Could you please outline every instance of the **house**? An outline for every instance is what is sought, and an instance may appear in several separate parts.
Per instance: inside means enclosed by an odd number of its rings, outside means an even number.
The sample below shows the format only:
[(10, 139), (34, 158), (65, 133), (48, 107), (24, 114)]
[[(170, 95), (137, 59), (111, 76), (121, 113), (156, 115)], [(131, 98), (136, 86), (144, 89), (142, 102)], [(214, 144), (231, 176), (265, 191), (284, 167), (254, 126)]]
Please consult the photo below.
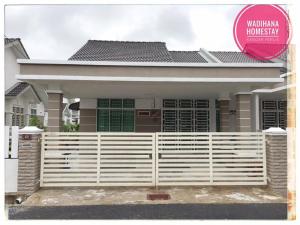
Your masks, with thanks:
[[(275, 60), (259, 61), (239, 52), (208, 51), (204, 49), (196, 51), (169, 51), (164, 42), (135, 42), (90, 40), (67, 60), (41, 60), (19, 59), (20, 71), (15, 77), (47, 92), (48, 120), (48, 133), (30, 127), (20, 130), (21, 134), (30, 134), (33, 140), (20, 139), (19, 152), (20, 156), (18, 180), (22, 181), (18, 187), (19, 192), (30, 194), (42, 187), (83, 186), (150, 186), (199, 185), (269, 185), (271, 189), (286, 196), (287, 190), (287, 145), (286, 132), (278, 127), (286, 128), (287, 100), (287, 78), (289, 74), (285, 55)], [(71, 109), (80, 109), (80, 132), (62, 132), (63, 123), (64, 97), (70, 99), (80, 98), (80, 103), (70, 104)], [(28, 155), (28, 144), (33, 142), (31, 151)], [(261, 130), (276, 126), (267, 133)]]
[(114, 132), (187, 132), (230, 131), (245, 132), (265, 130), (270, 127), (286, 127), (286, 89), (285, 85), (286, 61), (285, 56), (271, 61), (259, 61), (239, 52), (209, 51), (202, 49), (195, 51), (169, 51), (164, 42), (138, 42), (90, 40), (67, 60), (31, 60), (27, 58), (19, 59), (20, 70), (15, 77), (23, 82), (42, 87), (48, 94), (49, 131), (61, 131), (63, 106), (62, 102), (63, 96), (67, 98), (80, 98), (80, 131), (85, 132), (109, 131)]
[(5, 126), (16, 126), (23, 127), (29, 124), (29, 120), (31, 116), (37, 116), (42, 123), (47, 124), (44, 122), (45, 118), (45, 107), (41, 99), (41, 94), (45, 100), (45, 92), (38, 93), (32, 85), (26, 82), (20, 81), (14, 76), (20, 72), (20, 66), (17, 62), (17, 59), (30, 59), (21, 41), (21, 39), (17, 38), (5, 38), (5, 103)]

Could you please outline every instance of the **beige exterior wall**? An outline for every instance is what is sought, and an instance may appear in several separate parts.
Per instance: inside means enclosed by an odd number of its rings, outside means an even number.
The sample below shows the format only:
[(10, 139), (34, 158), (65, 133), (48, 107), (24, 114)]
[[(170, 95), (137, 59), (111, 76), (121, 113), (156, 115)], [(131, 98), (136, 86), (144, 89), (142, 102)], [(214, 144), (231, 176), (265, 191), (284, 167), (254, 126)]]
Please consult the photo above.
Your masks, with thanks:
[[(136, 110), (135, 131), (138, 132), (161, 132), (161, 110), (159, 109), (144, 109), (140, 110), (138, 109)], [(149, 112), (149, 116), (145, 116), (144, 117), (143, 112)]]
[(96, 115), (96, 109), (80, 109), (80, 126), (79, 131), (82, 132), (96, 132), (96, 126), (97, 122)]
[(62, 127), (63, 123), (62, 119), (63, 103), (63, 95), (60, 93), (48, 93), (48, 131), (51, 132), (57, 132), (62, 131)]
[(86, 76), (84, 75), (93, 76), (136, 76), (169, 77), (206, 77), (213, 78), (211, 77), (222, 78), (237, 78), (241, 77), (260, 78), (279, 78), (280, 72), (280, 68), (224, 68), (226, 67), (220, 68), (216, 67), (208, 68), (174, 67), (148, 67), (126, 66), (98, 66), (76, 65), (61, 65), (27, 64), (21, 64), (20, 73), (23, 75), (29, 74), (30, 75), (71, 75)]
[(251, 112), (251, 101), (252, 97), (251, 94), (239, 94), (241, 95), (236, 95), (236, 131), (241, 132), (250, 132), (252, 131)]

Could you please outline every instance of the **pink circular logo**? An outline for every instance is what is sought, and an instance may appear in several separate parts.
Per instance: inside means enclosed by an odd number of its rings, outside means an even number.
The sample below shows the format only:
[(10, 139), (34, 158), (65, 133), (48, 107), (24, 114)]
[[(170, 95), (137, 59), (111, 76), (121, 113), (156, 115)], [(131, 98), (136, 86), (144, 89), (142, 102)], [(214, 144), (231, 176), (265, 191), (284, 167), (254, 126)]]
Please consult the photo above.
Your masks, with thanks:
[(240, 12), (235, 20), (233, 32), (234, 32), (234, 39), (240, 50), (251, 57), (261, 60), (269, 60), (277, 57), (283, 53), (287, 48), (290, 40), (291, 34), (291, 27), (288, 15), (282, 8), (276, 5), (248, 5)]

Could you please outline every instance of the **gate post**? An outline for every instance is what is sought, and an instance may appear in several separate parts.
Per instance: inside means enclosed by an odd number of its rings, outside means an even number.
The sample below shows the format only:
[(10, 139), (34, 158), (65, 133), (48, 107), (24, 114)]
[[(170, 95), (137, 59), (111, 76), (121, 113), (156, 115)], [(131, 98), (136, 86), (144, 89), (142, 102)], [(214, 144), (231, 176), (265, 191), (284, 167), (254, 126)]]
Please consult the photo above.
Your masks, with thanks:
[(19, 131), (19, 151), (18, 174), (18, 194), (23, 195), (30, 195), (39, 189), (40, 175), (41, 146), (41, 133), (44, 131), (34, 126), (27, 126)]
[(266, 148), (267, 170), (268, 184), (271, 190), (287, 198), (287, 135), (286, 131), (280, 128), (270, 128), (264, 131), (266, 135)]
[(159, 137), (159, 133), (157, 132), (155, 133), (154, 134), (154, 150), (153, 148), (154, 155), (153, 160), (155, 165), (154, 166), (153, 174), (154, 178), (154, 184), (156, 188), (158, 188), (159, 182), (159, 149), (158, 145), (159, 147), (159, 141), (158, 143)]

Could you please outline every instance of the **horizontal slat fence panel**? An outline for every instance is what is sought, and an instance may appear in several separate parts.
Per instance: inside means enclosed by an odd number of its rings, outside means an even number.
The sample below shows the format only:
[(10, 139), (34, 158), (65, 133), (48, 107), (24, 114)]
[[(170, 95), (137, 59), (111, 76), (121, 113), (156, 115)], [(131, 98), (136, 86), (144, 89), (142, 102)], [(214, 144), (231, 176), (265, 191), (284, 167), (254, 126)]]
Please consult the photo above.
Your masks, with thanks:
[(51, 133), (43, 133), (42, 142), (41, 186), (155, 186), (155, 134), (149, 133), (73, 133), (53, 132)]
[(262, 185), (266, 184), (266, 171), (265, 148), (265, 139), (264, 134), (256, 132), (240, 133), (230, 134), (222, 133), (220, 134), (216, 133), (212, 135), (212, 158), (213, 166), (212, 170), (213, 178), (213, 184), (218, 185), (241, 185), (243, 182), (248, 185)]
[(121, 184), (125, 185), (127, 184), (131, 185), (133, 184), (143, 186), (155, 186), (155, 161), (154, 163), (155, 155), (155, 135), (152, 133), (101, 133), (100, 170), (99, 185), (105, 185), (118, 186)]
[(113, 133), (109, 132), (95, 133), (77, 133), (50, 132), (43, 133), (42, 144), (41, 186), (154, 186), (183, 185), (266, 185), (266, 167), (265, 138), (263, 133), (255, 132), (242, 133), (232, 132), (183, 132), (177, 133), (173, 132), (163, 133)]
[(157, 173), (156, 178), (156, 183), (159, 185), (204, 185), (210, 183), (210, 166), (209, 143), (209, 133), (157, 133), (156, 136), (157, 164), (156, 169)]
[(98, 133), (83, 133), (61, 132), (48, 132), (42, 134), (42, 143), (41, 186), (97, 186), (97, 165), (98, 143)]
[(266, 173), (265, 138), (263, 133), (257, 132), (246, 132), (248, 133), (235, 132), (185, 133), (156, 133), (157, 160), (156, 171), (156, 184), (159, 185), (266, 185)]

